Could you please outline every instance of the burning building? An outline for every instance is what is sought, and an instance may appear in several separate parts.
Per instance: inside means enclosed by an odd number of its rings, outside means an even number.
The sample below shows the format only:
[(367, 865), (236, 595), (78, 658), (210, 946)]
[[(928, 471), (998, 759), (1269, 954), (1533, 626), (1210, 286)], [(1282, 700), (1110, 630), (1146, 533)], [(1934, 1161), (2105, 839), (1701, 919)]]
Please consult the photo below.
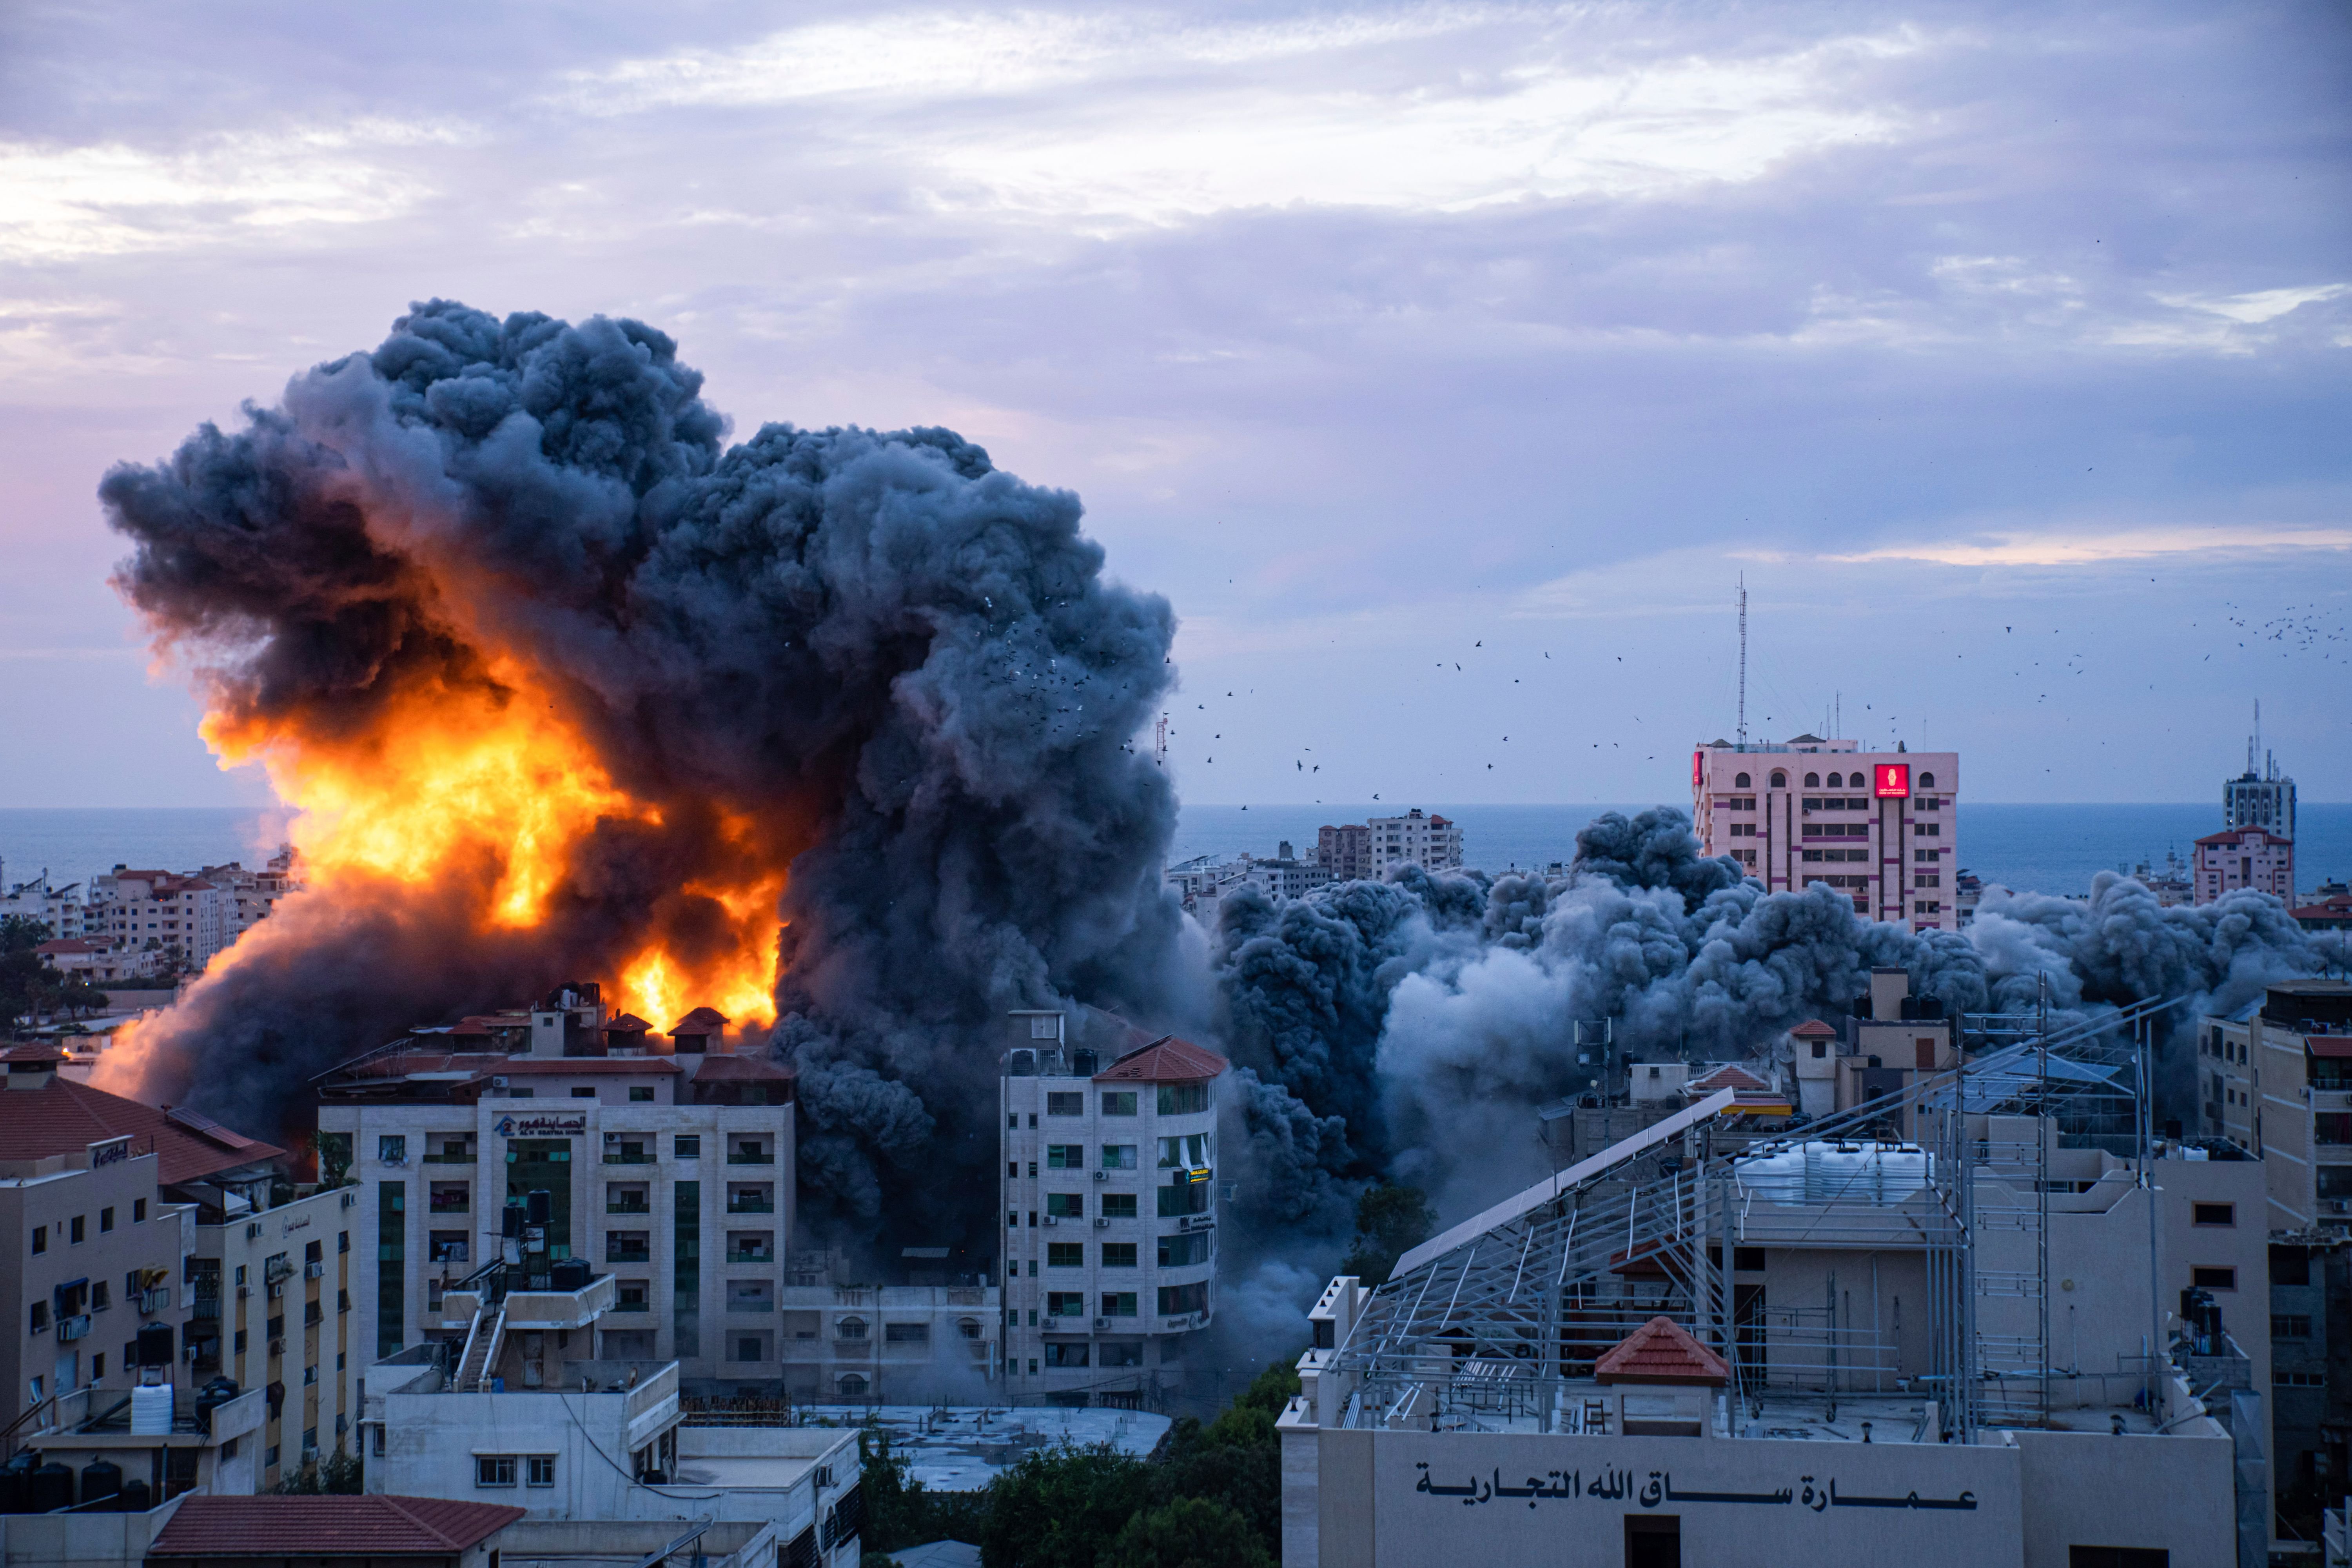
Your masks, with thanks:
[[(165, 462), (117, 468), (100, 488), (111, 523), (133, 543), (115, 583), (205, 699), (205, 735), (227, 764), (257, 763), (299, 816), (291, 833), (309, 881), (106, 1066), (110, 1084), (299, 1133), (310, 1076), (427, 1017), (450, 1021), (583, 971), (614, 977), (617, 1008), (664, 1024), (700, 1001), (729, 1016), (750, 1056), (772, 1047), (794, 1066), (811, 1219), (884, 1246), (919, 1187), (925, 1243), (987, 1238), (995, 1020), (1011, 1007), (1087, 1005), (1175, 1024), (1178, 911), (1161, 898), (1156, 871), (1174, 815), (1169, 783), (1132, 744), (1171, 679), (1168, 605), (1108, 582), (1073, 495), (1021, 483), (951, 432), (766, 427), (735, 447), (667, 336), (632, 321), (491, 315), (438, 300), (414, 308), (380, 348), (309, 370), (233, 431), (205, 426)], [(667, 1079), (649, 1058), (617, 1076), (659, 1092)]]

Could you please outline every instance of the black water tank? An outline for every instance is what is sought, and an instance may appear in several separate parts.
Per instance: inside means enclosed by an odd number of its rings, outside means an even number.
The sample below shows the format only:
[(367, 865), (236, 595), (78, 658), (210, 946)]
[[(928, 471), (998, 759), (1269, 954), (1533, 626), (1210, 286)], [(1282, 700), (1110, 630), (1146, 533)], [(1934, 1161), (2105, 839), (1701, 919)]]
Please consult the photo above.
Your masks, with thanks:
[(545, 1189), (533, 1189), (527, 1194), (527, 1224), (537, 1226), (544, 1226), (551, 1222), (551, 1196)]
[(1906, 995), (1899, 1000), (1898, 1012), (1899, 1020), (1906, 1022), (1916, 1021), (1921, 1016), (1918, 999)]
[(551, 1268), (551, 1279), (553, 1289), (568, 1291), (584, 1289), (592, 1279), (592, 1268), (585, 1259), (571, 1258), (555, 1262)]
[(1090, 1079), (1094, 1077), (1098, 1069), (1098, 1055), (1093, 1048), (1080, 1047), (1072, 1053), (1073, 1075)]
[[(123, 1478), (121, 1468), (111, 1461), (100, 1458), (84, 1467), (80, 1474), (80, 1501), (85, 1507), (103, 1501), (119, 1504)], [(103, 1508), (94, 1511), (114, 1511), (114, 1508)]]
[(1853, 1016), (1866, 1019), (1874, 1018), (1872, 997), (1867, 992), (1856, 997), (1852, 1008)]
[(75, 1479), (72, 1470), (62, 1463), (52, 1460), (39, 1466), (28, 1479), (27, 1512), (47, 1512), (71, 1507), (74, 1501)]
[(19, 1513), (28, 1511), (30, 1505), (29, 1478), (38, 1463), (38, 1454), (26, 1449), (12, 1457), (4, 1464), (0, 1464), (0, 1512)]
[(139, 1329), (135, 1342), (136, 1365), (153, 1367), (170, 1366), (173, 1364), (173, 1332), (170, 1324), (147, 1324)]
[(130, 1513), (146, 1513), (153, 1505), (151, 1487), (146, 1480), (135, 1478), (125, 1483), (121, 1500), (120, 1511)]
[(201, 1430), (209, 1435), (212, 1429), (213, 1412), (218, 1407), (238, 1397), (241, 1390), (235, 1381), (226, 1376), (216, 1376), (205, 1384), (198, 1392), (194, 1403), (194, 1413)]
[(524, 1221), (524, 1207), (520, 1200), (509, 1199), (502, 1211), (502, 1235), (505, 1239), (515, 1240), (520, 1238)]

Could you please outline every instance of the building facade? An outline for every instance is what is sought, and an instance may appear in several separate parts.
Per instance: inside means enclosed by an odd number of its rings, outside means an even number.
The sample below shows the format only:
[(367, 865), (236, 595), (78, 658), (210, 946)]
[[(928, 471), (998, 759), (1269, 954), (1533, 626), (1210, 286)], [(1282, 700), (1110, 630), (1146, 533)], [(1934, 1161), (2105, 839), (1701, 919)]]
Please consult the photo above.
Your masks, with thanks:
[(1367, 824), (1320, 826), (1315, 857), (1318, 863), (1330, 873), (1333, 881), (1366, 879), (1377, 875), (1371, 850), (1371, 830)]
[(2301, 979), (2270, 985), (2262, 1001), (2225, 1016), (2210, 1015), (2200, 1021), (2197, 1043), (2200, 1114), (2205, 1137), (2223, 1139), (2262, 1160), (2268, 1187), (2271, 1229), (2352, 1234), (2352, 982)]
[(1006, 1247), (1002, 1304), (1005, 1398), (1013, 1401), (1135, 1405), (1183, 1382), (1187, 1352), (1214, 1315), (1217, 1218), (1215, 1081), (1226, 1068), (1225, 1059), (1171, 1036), (1137, 1043), (1112, 1060), (1065, 1038), (1066, 1016), (1056, 1011), (1013, 1014), (1015, 1045), (1004, 1055), (1000, 1079)]
[(119, 866), (114, 870), (93, 879), (93, 897), (85, 919), (85, 934), (108, 937), (117, 953), (144, 952), (152, 971), (177, 969), (201, 970), (234, 938), (227, 921), (230, 902), (216, 885), (201, 876), (184, 876), (159, 869), (135, 869)]
[(1693, 821), (1705, 855), (1732, 858), (1769, 890), (1797, 890), (1820, 881), (1851, 898), (1862, 917), (1922, 931), (1960, 928), (1957, 831), (1959, 781), (1957, 752), (1863, 752), (1852, 740), (1826, 740), (1805, 733), (1782, 743), (1707, 742), (1694, 750), (1692, 765)]
[(2248, 888), (2294, 903), (2294, 848), (2293, 840), (2263, 827), (2240, 827), (2203, 837), (2195, 841), (2192, 878), (2196, 902), (2210, 903), (2232, 891)]
[(1447, 818), (1415, 808), (1402, 816), (1371, 817), (1367, 825), (1372, 876), (1377, 876), (1393, 867), (1412, 862), (1430, 871), (1459, 869), (1463, 864), (1461, 827)]
[(721, 1050), (659, 1052), (642, 1029), (610, 1030), (593, 987), (578, 987), (526, 1014), (470, 1020), (445, 1031), (420, 1031), (344, 1067), (320, 1085), (320, 1159), (357, 1184), (352, 1291), (364, 1321), (354, 1340), (377, 1360), (429, 1338), (447, 1338), (442, 1296), (507, 1249), (513, 1225), (536, 1229), (547, 1267), (569, 1265), (614, 1280), (615, 1308), (595, 1329), (598, 1355), (615, 1360), (677, 1360), (688, 1380), (775, 1380), (780, 1374), (779, 1303), (794, 1200), (793, 1074), (775, 1063)]

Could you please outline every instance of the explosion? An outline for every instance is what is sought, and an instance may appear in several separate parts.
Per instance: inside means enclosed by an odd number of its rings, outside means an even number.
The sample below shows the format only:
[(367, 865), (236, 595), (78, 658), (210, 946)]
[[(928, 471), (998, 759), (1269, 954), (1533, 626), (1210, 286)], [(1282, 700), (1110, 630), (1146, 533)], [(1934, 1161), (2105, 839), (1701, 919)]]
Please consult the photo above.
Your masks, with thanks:
[(634, 321), (491, 316), (442, 300), (414, 308), (379, 349), (310, 370), (232, 433), (205, 426), (161, 465), (117, 467), (100, 490), (111, 521), (135, 546), (114, 582), (205, 700), (205, 736), (226, 765), (259, 764), (288, 805), (307, 883), (108, 1064), (109, 1078), (260, 1131), (305, 1131), (308, 1077), (412, 1026), (501, 1007), (588, 977), (658, 1029), (708, 1004), (799, 1066), (804, 1193), (811, 1216), (877, 1215), (901, 1184), (920, 1184), (926, 1239), (954, 1241), (985, 1225), (992, 1079), (1005, 1009), (1100, 1006), (1171, 1025), (1180, 918), (1158, 885), (1174, 803), (1163, 775), (1132, 744), (1171, 677), (1168, 605), (1107, 582), (1074, 496), (1023, 484), (950, 432), (767, 427), (732, 448), (668, 337)]

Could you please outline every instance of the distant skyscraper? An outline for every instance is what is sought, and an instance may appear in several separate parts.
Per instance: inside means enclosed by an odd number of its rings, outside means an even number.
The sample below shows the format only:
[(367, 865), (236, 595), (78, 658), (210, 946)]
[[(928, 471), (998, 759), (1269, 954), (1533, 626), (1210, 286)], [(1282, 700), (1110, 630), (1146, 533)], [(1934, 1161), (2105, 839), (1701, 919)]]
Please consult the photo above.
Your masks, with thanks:
[(1957, 752), (1861, 752), (1854, 740), (1828, 740), (1806, 733), (1781, 743), (1717, 741), (1699, 745), (1693, 756), (1694, 824), (1706, 854), (1731, 857), (1772, 891), (1800, 890), (1818, 880), (1853, 898), (1857, 912), (1869, 919), (1907, 924), (1915, 930), (1958, 930), (1957, 836)]
[(2294, 779), (2280, 774), (2273, 758), (2261, 749), (2259, 701), (2256, 705), (2244, 773), (2224, 783), (2224, 831), (2197, 840), (2195, 876), (2196, 900), (2206, 903), (2236, 888), (2252, 887), (2294, 902), (2296, 792)]

